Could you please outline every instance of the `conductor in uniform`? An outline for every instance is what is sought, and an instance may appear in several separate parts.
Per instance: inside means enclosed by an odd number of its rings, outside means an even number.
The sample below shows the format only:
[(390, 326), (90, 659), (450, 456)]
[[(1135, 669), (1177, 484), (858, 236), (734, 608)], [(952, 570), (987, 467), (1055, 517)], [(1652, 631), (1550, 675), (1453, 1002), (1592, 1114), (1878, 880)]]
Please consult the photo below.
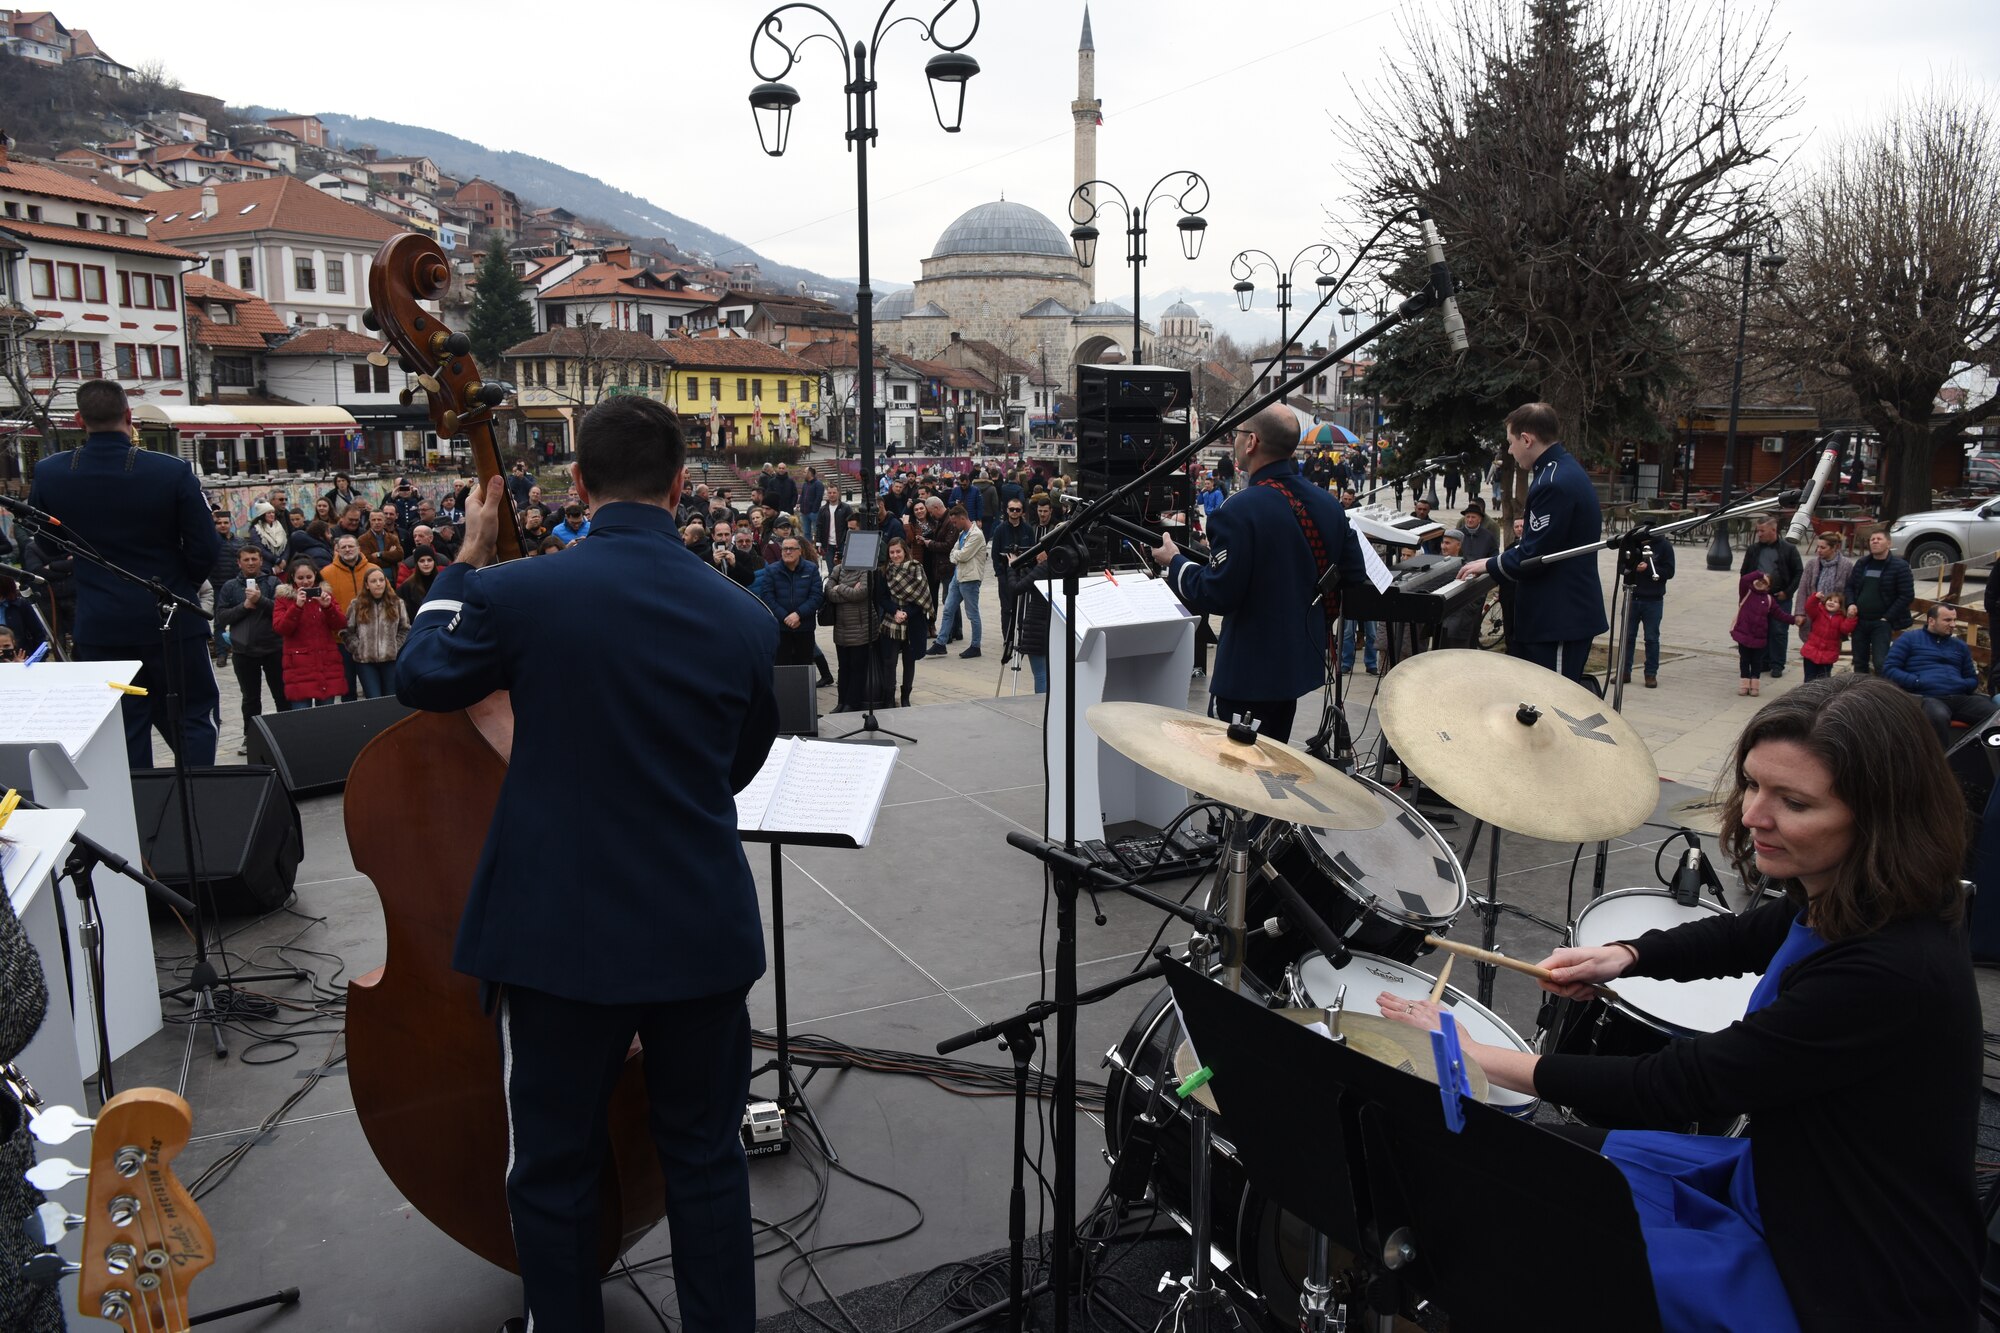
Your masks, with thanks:
[[(60, 520), (63, 531), (85, 540), (111, 563), (195, 602), (221, 547), (215, 519), (193, 469), (180, 457), (139, 447), (125, 389), (113, 381), (91, 379), (76, 389), (77, 413), (88, 436), (79, 448), (46, 456), (37, 466), (28, 502)], [(150, 728), (157, 727), (173, 748), (181, 745), (170, 716), (171, 692), (178, 686), (187, 763), (198, 768), (215, 764), (218, 692), (209, 651), (210, 621), (185, 610), (173, 614), (164, 657), (157, 602), (148, 590), (79, 559), (76, 563), (77, 607), (73, 635), (77, 660), (138, 660), (142, 666), (132, 682), (149, 693), (121, 699), (122, 718), (131, 768), (153, 767)], [(46, 543), (41, 554), (56, 555), (59, 549)]]
[[(499, 477), (467, 496), (465, 544), (432, 585), (399, 658), (399, 698), (420, 710), (462, 710), (501, 690), (511, 691), (514, 748), (457, 936), (453, 967), (479, 979), (497, 1011), (512, 1155), (506, 1184), (528, 1319), (536, 1333), (596, 1333), (604, 1327), (597, 1257), (598, 1173), (606, 1151), (608, 1102), (634, 1034), (644, 1046), (652, 1132), (662, 1165), (681, 1318), (689, 1331), (746, 1333), (756, 1322), (748, 1169), (739, 1136), (752, 1063), (746, 992), (766, 967), (758, 900), (738, 837), (734, 796), (757, 773), (776, 735), (776, 621), (758, 599), (685, 548), (673, 520), (685, 477), (682, 427), (670, 409), (642, 397), (618, 397), (593, 408), (580, 427), (572, 473), (579, 502), (593, 510), (591, 534), (554, 556), (492, 565), (503, 490)], [(576, 737), (587, 738), (594, 762), (573, 763)]]
[(1300, 433), (1297, 414), (1289, 407), (1274, 405), (1231, 432), (1232, 458), (1249, 483), (1219, 506), (1207, 521), (1212, 557), (1205, 567), (1189, 561), (1169, 536), (1152, 553), (1179, 599), (1196, 614), (1225, 617), (1210, 683), (1212, 715), (1230, 720), (1248, 713), (1263, 737), (1289, 741), (1299, 698), (1326, 684), (1330, 642), (1325, 611), (1315, 600), (1322, 572), (1337, 565), (1343, 585), (1360, 584), (1366, 577), (1359, 546), (1337, 498), (1308, 482), (1294, 461)]
[(1602, 521), (1597, 495), (1583, 469), (1558, 440), (1559, 420), (1553, 408), (1544, 403), (1530, 403), (1513, 410), (1505, 420), (1509, 455), (1530, 477), (1521, 540), (1493, 558), (1472, 561), (1461, 567), (1459, 580), (1490, 572), (1502, 585), (1517, 585), (1509, 632), (1509, 652), (1582, 683), (1592, 639), (1609, 628), (1597, 560), (1588, 556), (1537, 566), (1526, 566), (1527, 560), (1600, 540)]

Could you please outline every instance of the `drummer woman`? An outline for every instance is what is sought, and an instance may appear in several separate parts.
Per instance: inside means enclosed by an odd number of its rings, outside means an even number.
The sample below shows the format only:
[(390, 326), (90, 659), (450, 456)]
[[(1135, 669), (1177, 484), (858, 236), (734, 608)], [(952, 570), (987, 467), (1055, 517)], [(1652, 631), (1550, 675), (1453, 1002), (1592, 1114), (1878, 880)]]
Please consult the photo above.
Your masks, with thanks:
[[(1558, 949), (1547, 960), (1557, 993), (1588, 999), (1588, 986), (1628, 975), (1684, 981), (1761, 972), (1743, 1021), (1639, 1057), (1531, 1054), (1465, 1041), (1491, 1082), (1584, 1111), (1662, 1125), (1749, 1113), (1748, 1139), (1614, 1130), (1600, 1148), (1627, 1175), (1641, 1219), (1665, 1330), (1912, 1329), (1969, 1333), (1977, 1327), (1982, 1224), (1972, 1183), (1981, 1070), (1981, 1014), (1965, 940), (1954, 928), (1962, 913), (1963, 799), (1912, 696), (1872, 676), (1845, 675), (1807, 683), (1762, 707), (1735, 746), (1721, 841), (1747, 883), (1753, 868), (1785, 891), (1784, 899), (1603, 947)], [(1386, 1017), (1435, 1027), (1436, 1007), (1385, 993), (1378, 1000)]]

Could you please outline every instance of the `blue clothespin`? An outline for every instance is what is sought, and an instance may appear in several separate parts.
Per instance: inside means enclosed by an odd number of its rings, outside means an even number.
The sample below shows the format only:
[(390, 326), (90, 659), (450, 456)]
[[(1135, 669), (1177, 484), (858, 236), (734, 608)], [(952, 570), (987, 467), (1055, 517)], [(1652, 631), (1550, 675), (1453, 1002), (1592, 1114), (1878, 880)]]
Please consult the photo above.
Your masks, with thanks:
[(1442, 1013), (1440, 1029), (1430, 1034), (1446, 1124), (1451, 1133), (1460, 1133), (1465, 1126), (1461, 1098), (1471, 1099), (1473, 1091), (1466, 1071), (1455, 1020), (1450, 1013)]
[(48, 641), (44, 641), (29, 655), (25, 661), (24, 665), (31, 666), (41, 661), (49, 654), (51, 645)]

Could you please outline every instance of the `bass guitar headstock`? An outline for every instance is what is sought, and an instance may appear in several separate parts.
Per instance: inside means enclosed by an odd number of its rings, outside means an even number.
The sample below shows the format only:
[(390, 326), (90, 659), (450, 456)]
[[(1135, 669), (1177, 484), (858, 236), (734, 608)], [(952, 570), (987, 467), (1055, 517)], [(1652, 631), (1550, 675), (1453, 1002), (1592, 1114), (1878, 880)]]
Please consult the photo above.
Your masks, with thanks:
[(28, 1172), (29, 1181), (49, 1193), (76, 1179), (87, 1179), (87, 1198), (81, 1214), (68, 1214), (59, 1203), (44, 1205), (30, 1221), (30, 1235), (51, 1248), (78, 1225), (83, 1231), (81, 1263), (67, 1264), (51, 1252), (30, 1261), (28, 1277), (53, 1279), (73, 1274), (78, 1278), (78, 1313), (108, 1321), (132, 1333), (185, 1333), (190, 1323), (187, 1298), (188, 1284), (214, 1261), (213, 1234), (171, 1165), (190, 1139), (192, 1114), (185, 1100), (161, 1088), (139, 1088), (113, 1096), (93, 1122), (65, 1107), (49, 1108), (31, 1121), (32, 1132), (44, 1143), (59, 1143), (88, 1128), (94, 1133), (88, 1169), (60, 1159), (44, 1159)]

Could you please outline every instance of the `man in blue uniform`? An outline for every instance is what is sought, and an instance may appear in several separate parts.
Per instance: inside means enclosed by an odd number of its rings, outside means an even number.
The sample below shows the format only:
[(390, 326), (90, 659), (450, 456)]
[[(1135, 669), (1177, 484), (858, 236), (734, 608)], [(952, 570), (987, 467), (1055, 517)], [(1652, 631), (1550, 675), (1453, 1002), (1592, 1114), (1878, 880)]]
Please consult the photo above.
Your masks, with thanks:
[[(667, 1183), (667, 1214), (684, 1328), (747, 1333), (756, 1320), (748, 1173), (738, 1134), (751, 1075), (747, 990), (766, 965), (758, 903), (738, 836), (733, 796), (756, 774), (776, 734), (776, 623), (761, 601), (688, 550), (673, 525), (686, 459), (680, 425), (668, 408), (642, 397), (616, 397), (593, 409), (579, 428), (573, 474), (579, 503), (594, 506), (591, 533), (557, 555), (492, 566), (502, 480), (469, 495), (465, 545), (432, 586), (399, 658), (399, 698), (415, 708), (450, 712), (510, 690), (514, 748), (461, 923), (452, 965), (497, 991), (511, 1141), (508, 1198), (530, 1326), (540, 1333), (596, 1333), (604, 1327), (597, 1260), (598, 1181), (611, 1091), (634, 1034), (643, 1042), (653, 1132)], [(593, 762), (574, 764), (574, 738), (588, 737)]]
[[(85, 540), (109, 562), (196, 602), (221, 545), (212, 513), (191, 467), (179, 457), (138, 447), (126, 393), (116, 382), (92, 379), (77, 388), (77, 410), (88, 436), (80, 448), (47, 456), (37, 464), (28, 503), (60, 519), (65, 532)], [(218, 692), (208, 649), (211, 625), (199, 615), (177, 611), (170, 625), (171, 647), (163, 653), (157, 601), (146, 589), (78, 559), (75, 570), (77, 601), (73, 635), (77, 660), (137, 660), (142, 664), (134, 683), (149, 694), (123, 698), (121, 708), (131, 767), (153, 767), (150, 727), (158, 727), (171, 747), (180, 744), (170, 718), (170, 686), (180, 688), (187, 763), (196, 767), (214, 765), (216, 748)], [(60, 548), (45, 542), (43, 555), (55, 555)]]
[(1505, 420), (1509, 453), (1517, 466), (1531, 475), (1521, 540), (1494, 558), (1471, 561), (1460, 569), (1460, 580), (1490, 572), (1502, 585), (1518, 585), (1509, 631), (1509, 653), (1554, 670), (1580, 684), (1593, 638), (1609, 628), (1597, 563), (1591, 555), (1524, 569), (1523, 561), (1595, 542), (1601, 536), (1601, 513), (1597, 496), (1584, 470), (1558, 441), (1559, 421), (1553, 408), (1542, 402), (1517, 407)]
[(1339, 502), (1325, 490), (1309, 485), (1293, 459), (1300, 439), (1297, 415), (1287, 406), (1269, 407), (1231, 434), (1232, 456), (1249, 483), (1217, 508), (1207, 523), (1212, 555), (1206, 568), (1189, 562), (1169, 536), (1152, 553), (1181, 602), (1199, 614), (1224, 616), (1211, 683), (1211, 714), (1228, 719), (1248, 713), (1263, 736), (1288, 741), (1299, 697), (1326, 684), (1329, 646), (1325, 610), (1313, 603), (1322, 571), (1337, 564), (1343, 586), (1361, 583), (1366, 577), (1359, 548)]

